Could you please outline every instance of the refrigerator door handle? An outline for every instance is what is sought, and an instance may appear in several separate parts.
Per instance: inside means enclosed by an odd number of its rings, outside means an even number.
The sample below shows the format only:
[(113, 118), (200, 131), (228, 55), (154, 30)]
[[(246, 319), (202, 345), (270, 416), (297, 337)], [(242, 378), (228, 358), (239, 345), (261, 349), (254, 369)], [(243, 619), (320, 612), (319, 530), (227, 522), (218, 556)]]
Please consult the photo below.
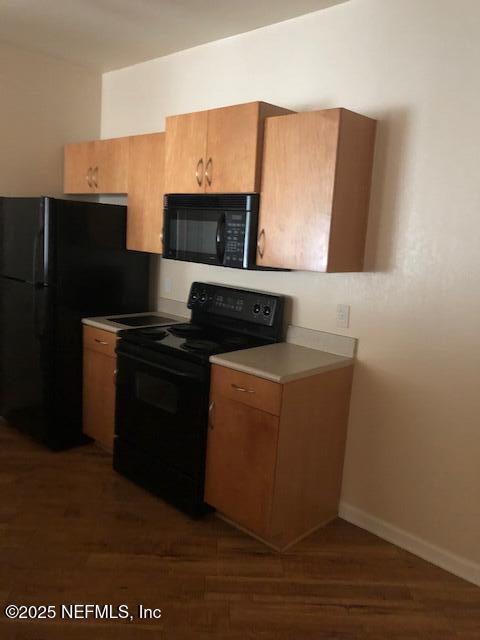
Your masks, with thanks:
[(37, 300), (37, 292), (38, 288), (35, 283), (33, 286), (33, 325), (34, 329), (35, 337), (40, 338), (42, 334), (41, 323), (39, 317), (39, 306)]
[[(43, 338), (45, 334), (47, 313), (45, 298), (47, 290), (45, 287), (40, 284), (35, 284), (33, 287), (33, 325), (35, 337), (39, 339)], [(39, 294), (41, 294), (41, 304), (38, 300)]]
[(33, 252), (32, 275), (32, 283), (35, 285), (41, 282), (43, 283), (45, 278), (45, 272), (42, 278), (38, 278), (38, 256), (40, 243), (44, 238), (44, 228), (42, 227), (35, 236), (33, 247)]

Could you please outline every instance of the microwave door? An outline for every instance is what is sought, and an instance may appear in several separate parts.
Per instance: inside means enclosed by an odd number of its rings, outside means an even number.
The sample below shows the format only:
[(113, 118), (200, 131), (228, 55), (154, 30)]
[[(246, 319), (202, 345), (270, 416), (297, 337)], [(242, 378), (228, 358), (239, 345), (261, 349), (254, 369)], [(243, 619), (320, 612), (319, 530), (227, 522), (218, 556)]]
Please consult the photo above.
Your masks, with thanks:
[(164, 257), (188, 261), (199, 262), (209, 264), (223, 264), (218, 260), (221, 253), (221, 247), (225, 245), (221, 240), (224, 216), (223, 212), (212, 210), (175, 209), (166, 213), (166, 232)]

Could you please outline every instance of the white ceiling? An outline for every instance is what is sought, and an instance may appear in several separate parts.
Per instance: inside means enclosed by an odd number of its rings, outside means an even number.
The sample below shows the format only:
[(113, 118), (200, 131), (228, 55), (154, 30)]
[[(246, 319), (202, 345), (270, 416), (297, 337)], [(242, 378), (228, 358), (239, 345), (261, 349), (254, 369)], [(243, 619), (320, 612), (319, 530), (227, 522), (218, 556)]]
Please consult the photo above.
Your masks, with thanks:
[(6, 43), (57, 57), (102, 71), (117, 69), (174, 52), (278, 22), (347, 1), (343, 0), (0, 0), (0, 42)]

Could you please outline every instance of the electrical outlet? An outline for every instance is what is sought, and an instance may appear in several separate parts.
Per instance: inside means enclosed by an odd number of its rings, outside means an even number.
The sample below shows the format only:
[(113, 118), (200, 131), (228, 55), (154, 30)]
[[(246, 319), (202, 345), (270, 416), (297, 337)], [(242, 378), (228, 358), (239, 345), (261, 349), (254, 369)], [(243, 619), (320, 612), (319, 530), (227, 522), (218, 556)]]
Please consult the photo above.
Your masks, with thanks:
[(350, 320), (350, 305), (342, 304), (338, 304), (336, 310), (336, 326), (339, 328), (348, 328)]
[(164, 284), (164, 290), (165, 294), (170, 294), (172, 291), (172, 279), (169, 277), (165, 277)]

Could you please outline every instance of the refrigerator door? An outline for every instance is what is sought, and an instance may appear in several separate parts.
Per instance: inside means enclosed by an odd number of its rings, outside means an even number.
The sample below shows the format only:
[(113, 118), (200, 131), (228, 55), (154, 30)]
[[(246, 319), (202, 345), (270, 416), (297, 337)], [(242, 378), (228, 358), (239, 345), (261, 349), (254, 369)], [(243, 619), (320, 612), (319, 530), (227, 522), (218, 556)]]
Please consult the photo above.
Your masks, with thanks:
[(48, 430), (51, 423), (49, 405), (50, 391), (52, 387), (52, 369), (48, 310), (50, 305), (48, 288), (0, 277), (0, 414), (11, 424), (37, 438), (44, 441), (48, 440)]
[(74, 201), (55, 200), (49, 203), (52, 219), (50, 234), (53, 239), (50, 263), (55, 277), (55, 287), (48, 287), (53, 290), (52, 318), (54, 342), (51, 354), (56, 374), (53, 394), (58, 435), (69, 436), (72, 440), (82, 432), (82, 329), (81, 320), (85, 317), (137, 312), (148, 309), (149, 278), (149, 255), (126, 250), (126, 206)]
[(82, 318), (87, 316), (114, 315), (144, 311), (149, 308), (149, 255), (125, 250), (126, 224), (126, 207), (43, 198), (0, 198), (0, 413), (10, 422), (56, 449), (82, 443)]
[(57, 304), (63, 308), (61, 315), (64, 319), (69, 318), (71, 323), (83, 317), (136, 312), (148, 309), (149, 287), (149, 256), (144, 253), (126, 250), (126, 207), (121, 205), (54, 200), (50, 207), (54, 209), (51, 235), (55, 239), (53, 257)]
[(0, 276), (7, 277), (30, 283), (46, 283), (48, 279), (48, 210), (48, 198), (8, 198), (0, 198)]

